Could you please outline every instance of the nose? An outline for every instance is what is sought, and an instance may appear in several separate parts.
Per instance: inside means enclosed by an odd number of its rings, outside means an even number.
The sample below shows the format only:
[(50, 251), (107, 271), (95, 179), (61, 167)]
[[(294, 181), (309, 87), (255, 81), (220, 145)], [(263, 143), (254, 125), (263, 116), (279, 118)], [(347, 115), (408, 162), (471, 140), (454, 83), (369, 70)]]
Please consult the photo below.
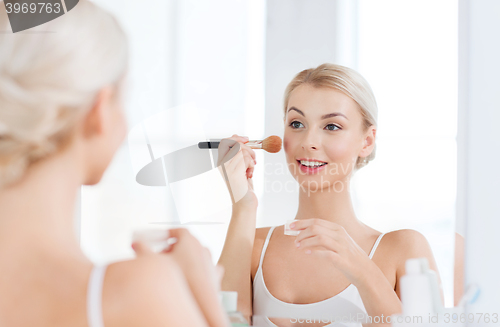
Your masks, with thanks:
[(312, 129), (308, 131), (307, 132), (302, 142), (302, 148), (305, 150), (318, 150), (319, 148), (320, 143), (320, 139), (318, 135)]

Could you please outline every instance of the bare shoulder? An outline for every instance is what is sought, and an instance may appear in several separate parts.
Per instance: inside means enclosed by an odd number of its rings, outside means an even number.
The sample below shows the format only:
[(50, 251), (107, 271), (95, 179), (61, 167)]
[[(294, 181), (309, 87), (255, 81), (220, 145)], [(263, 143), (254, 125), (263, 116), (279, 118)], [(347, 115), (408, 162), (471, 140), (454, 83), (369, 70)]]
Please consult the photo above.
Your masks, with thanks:
[[(384, 237), (388, 248), (392, 249), (391, 253), (395, 267), (397, 282), (405, 273), (405, 268), (406, 260), (413, 258), (426, 258), (429, 264), (429, 268), (435, 271), (438, 277), (440, 283), (440, 279), (438, 270), (430, 244), (424, 235), (416, 230), (408, 229), (399, 230), (388, 232)], [(400, 295), (399, 288), (399, 283), (396, 283), (396, 287), (395, 289), (398, 295)]]
[(257, 240), (263, 244), (271, 227), (263, 227), (261, 228), (257, 228), (256, 230), (255, 237), (256, 242)]
[(263, 227), (261, 228), (257, 228), (255, 234), (254, 244), (252, 254), (251, 266), (251, 270), (252, 282), (254, 278), (258, 268), (261, 254), (265, 241), (266, 238), (271, 227)]
[(415, 230), (409, 229), (402, 229), (389, 232), (384, 235), (385, 242), (388, 246), (394, 250), (393, 254), (400, 258), (404, 258), (410, 256), (420, 254), (425, 254), (427, 250), (430, 250), (430, 246), (427, 240), (423, 234)]
[(132, 260), (117, 262), (110, 265), (107, 270), (103, 288), (103, 318), (106, 326), (161, 326), (172, 325), (195, 326), (206, 326), (206, 322), (198, 308), (180, 268), (174, 259), (164, 254), (151, 254)]

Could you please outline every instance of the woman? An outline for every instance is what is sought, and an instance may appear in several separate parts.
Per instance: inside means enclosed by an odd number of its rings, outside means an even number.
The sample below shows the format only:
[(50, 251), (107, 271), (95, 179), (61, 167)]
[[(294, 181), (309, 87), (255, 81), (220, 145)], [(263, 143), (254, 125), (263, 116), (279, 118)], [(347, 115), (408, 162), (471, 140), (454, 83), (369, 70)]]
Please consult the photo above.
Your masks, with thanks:
[[(246, 316), (293, 317), (298, 315), (335, 317), (355, 308), (372, 317), (384, 317), (401, 312), (399, 278), (403, 275), (406, 258), (427, 257), (431, 269), (438, 271), (430, 247), (423, 234), (408, 229), (382, 233), (366, 225), (355, 216), (349, 190), (352, 174), (374, 160), (377, 123), (377, 106), (371, 88), (364, 78), (352, 69), (334, 64), (323, 64), (316, 68), (302, 71), (289, 83), (284, 96), (284, 149), (289, 170), (299, 185), (299, 207), (295, 217), (282, 217), (287, 220), (296, 219), (291, 227), (300, 233), (296, 236), (284, 235), (284, 225), (254, 229), (258, 202), (252, 187), (252, 174), (256, 163), (254, 151), (244, 144), (249, 140), (236, 134), (225, 140), (239, 143), (244, 166), (240, 173), (246, 175), (249, 191), (234, 204), (226, 241), (219, 262), (226, 269), (221, 288), (239, 292), (239, 308)], [(273, 322), (282, 326), (291, 325), (290, 319), (281, 320), (269, 318), (265, 321), (273, 327)], [(307, 326), (325, 326), (324, 322)], [(225, 157), (228, 165), (234, 164)]]
[[(0, 33), (0, 322), (0, 326), (87, 326), (91, 327), (156, 326), (227, 326), (229, 322), (219, 302), (217, 277), (208, 251), (186, 229), (172, 229), (170, 234), (179, 240), (167, 253), (155, 254), (142, 243), (134, 243), (137, 259), (95, 267), (81, 250), (73, 229), (73, 216), (77, 192), (81, 185), (97, 184), (127, 132), (121, 100), (128, 55), (126, 38), (115, 18), (92, 3), (84, 0), (68, 13), (27, 33)], [(4, 7), (0, 5), (0, 30), (10, 30)]]

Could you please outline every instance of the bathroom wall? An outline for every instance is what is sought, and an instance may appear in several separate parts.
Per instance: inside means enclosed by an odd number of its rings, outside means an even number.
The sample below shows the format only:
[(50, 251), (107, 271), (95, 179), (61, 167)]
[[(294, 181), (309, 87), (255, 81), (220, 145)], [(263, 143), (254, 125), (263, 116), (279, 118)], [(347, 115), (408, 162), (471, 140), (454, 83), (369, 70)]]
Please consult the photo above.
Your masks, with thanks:
[(500, 2), (493, 0), (460, 0), (459, 5), (459, 120), (459, 181), (458, 193), (460, 217), (465, 221), (465, 286), (475, 283), (480, 287), (480, 293), (476, 302), (467, 308), (469, 313), (477, 313), (474, 323), (470, 323), (466, 326), (487, 326), (493, 322), (488, 322), (483, 319), (480, 324), (477, 318), (481, 312), (484, 318), (487, 313), (492, 320), (495, 313), (498, 320), (500, 305), (500, 288), (498, 251), (500, 244), (498, 233), (500, 229), (500, 203), (499, 199), (500, 171), (498, 167), (500, 156), (498, 141), (498, 123), (500, 119), (500, 81), (498, 77), (500, 73), (500, 45), (497, 41), (500, 36)]

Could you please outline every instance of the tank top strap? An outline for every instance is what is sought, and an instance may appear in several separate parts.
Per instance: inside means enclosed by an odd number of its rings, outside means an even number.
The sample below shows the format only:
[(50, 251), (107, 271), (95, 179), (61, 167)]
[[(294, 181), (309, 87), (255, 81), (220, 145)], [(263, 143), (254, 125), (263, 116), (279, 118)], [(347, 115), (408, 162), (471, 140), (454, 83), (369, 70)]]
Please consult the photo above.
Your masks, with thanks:
[(380, 241), (385, 234), (386, 233), (383, 233), (379, 235), (370, 252), (369, 256), (370, 260), (373, 256), (375, 252), (375, 251), (378, 246), (380, 242)]
[(273, 231), (274, 230), (276, 226), (272, 226), (269, 230), (264, 244), (262, 249), (259, 264), (259, 268), (263, 267), (262, 266), (262, 263), (267, 247), (271, 236)]
[(104, 327), (102, 312), (102, 295), (103, 283), (107, 266), (108, 265), (101, 265), (99, 266), (94, 266), (90, 275), (87, 291), (87, 315), (88, 323), (89, 327)]

